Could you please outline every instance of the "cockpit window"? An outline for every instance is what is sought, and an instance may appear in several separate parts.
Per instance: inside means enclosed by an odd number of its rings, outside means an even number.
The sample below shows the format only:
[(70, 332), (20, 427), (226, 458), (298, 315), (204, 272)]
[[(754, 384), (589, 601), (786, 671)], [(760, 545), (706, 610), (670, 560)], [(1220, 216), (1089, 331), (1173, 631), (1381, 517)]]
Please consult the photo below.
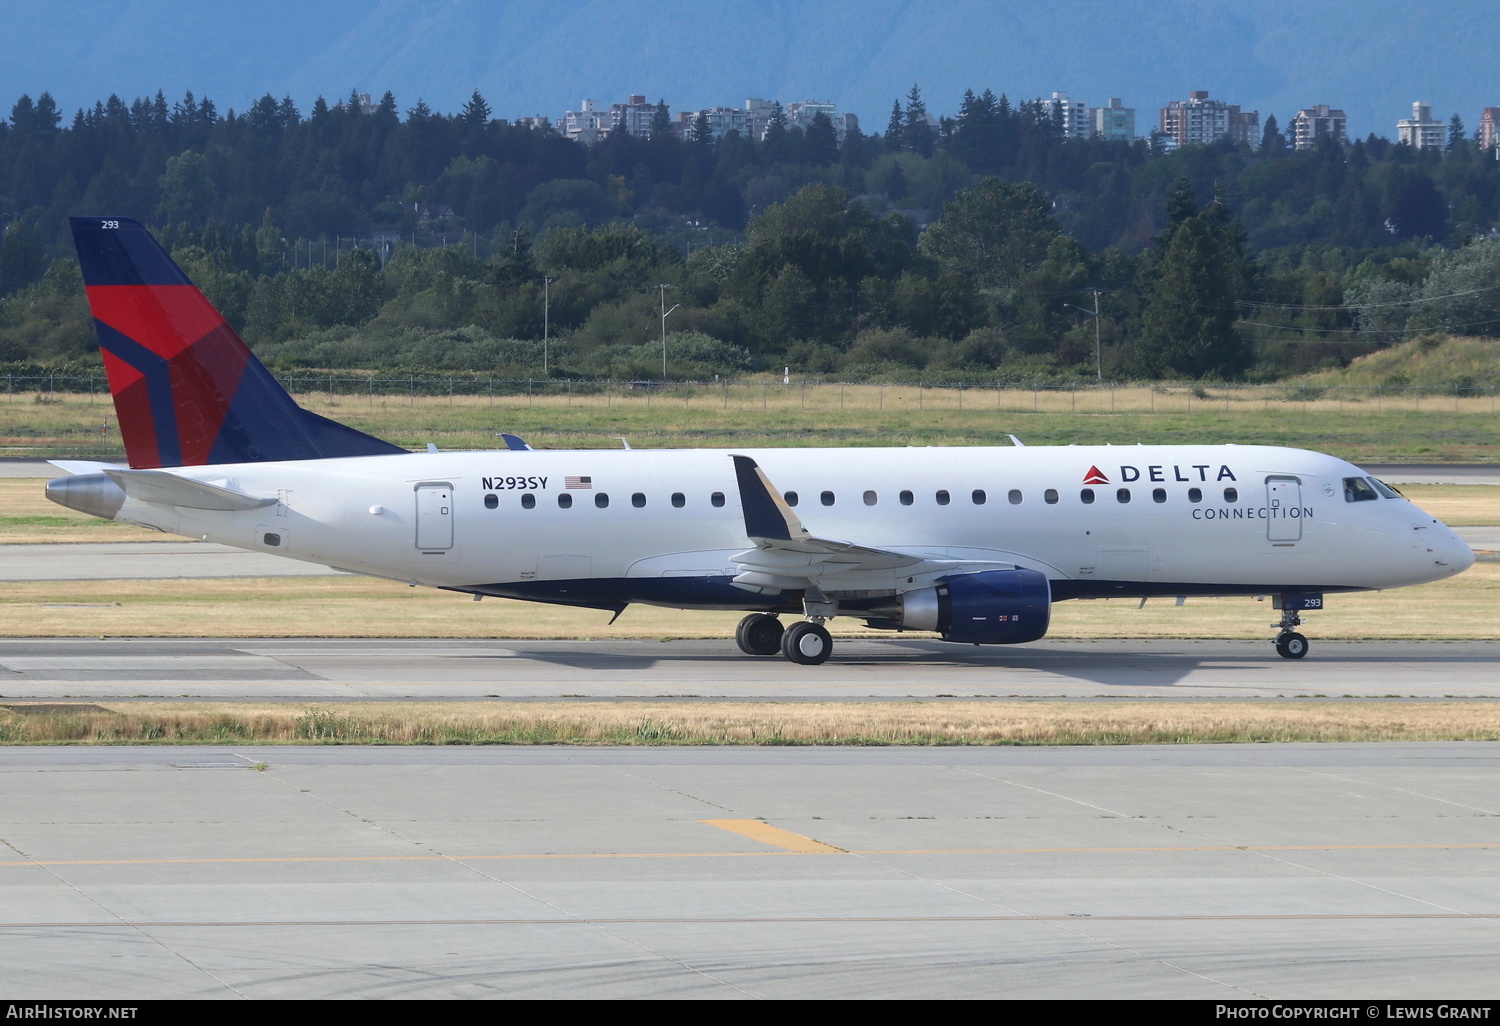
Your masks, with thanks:
[(1389, 499), (1402, 497), (1399, 490), (1373, 477), (1368, 479), (1373, 486), (1383, 497)]
[(1366, 478), (1353, 477), (1343, 479), (1345, 502), (1372, 501), (1377, 500), (1379, 495)]

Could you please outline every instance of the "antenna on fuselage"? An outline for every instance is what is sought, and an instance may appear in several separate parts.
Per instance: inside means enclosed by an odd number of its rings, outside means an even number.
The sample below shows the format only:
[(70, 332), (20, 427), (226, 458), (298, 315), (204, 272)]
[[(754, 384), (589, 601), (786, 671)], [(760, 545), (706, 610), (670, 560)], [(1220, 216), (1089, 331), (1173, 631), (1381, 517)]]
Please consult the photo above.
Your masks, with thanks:
[(625, 436), (611, 436), (622, 442), (623, 449), (627, 451), (632, 451), (632, 448)]

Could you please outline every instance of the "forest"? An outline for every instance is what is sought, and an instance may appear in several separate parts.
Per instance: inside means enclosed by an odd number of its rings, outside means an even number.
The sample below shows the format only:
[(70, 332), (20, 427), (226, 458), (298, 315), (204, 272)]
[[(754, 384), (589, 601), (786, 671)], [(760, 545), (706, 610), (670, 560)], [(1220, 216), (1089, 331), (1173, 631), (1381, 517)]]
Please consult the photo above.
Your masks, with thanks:
[(303, 112), (289, 96), (222, 111), (207, 97), (106, 99), (67, 118), (46, 93), (18, 98), (0, 129), (0, 370), (95, 373), (94, 341), (67, 226), (69, 214), (106, 214), (144, 221), (271, 369), (469, 373), (508, 377), (660, 379), (665, 340), (668, 378), (701, 379), (783, 369), (850, 380), (1278, 379), (1428, 333), (1500, 335), (1500, 164), (1455, 125), (1446, 150), (1418, 150), (1378, 137), (1294, 151), (1272, 116), (1256, 149), (1226, 141), (1169, 150), (1156, 136), (1131, 143), (1065, 138), (1049, 103), (966, 92), (955, 117), (929, 118), (919, 87), (894, 104), (884, 132), (838, 134), (821, 114), (803, 131), (776, 112), (764, 140), (711, 136), (704, 118), (679, 135), (663, 102), (647, 137), (616, 130), (591, 147), (541, 127), (498, 119), (479, 92), (455, 114), (356, 95)]

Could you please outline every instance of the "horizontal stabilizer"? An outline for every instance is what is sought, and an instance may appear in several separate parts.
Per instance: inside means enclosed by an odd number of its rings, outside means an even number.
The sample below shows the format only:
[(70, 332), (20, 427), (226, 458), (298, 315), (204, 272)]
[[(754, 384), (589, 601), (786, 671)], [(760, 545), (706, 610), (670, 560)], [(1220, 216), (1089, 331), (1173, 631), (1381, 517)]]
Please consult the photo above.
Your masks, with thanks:
[(54, 459), (47, 462), (71, 475), (78, 475), (96, 473), (102, 473), (109, 470), (121, 469), (118, 464), (98, 461), (74, 460), (58, 460)]
[(187, 479), (167, 472), (152, 470), (126, 470), (114, 467), (101, 471), (122, 489), (128, 497), (145, 502), (196, 509), (228, 511), (248, 510), (273, 505), (277, 499), (253, 496), (229, 488)]

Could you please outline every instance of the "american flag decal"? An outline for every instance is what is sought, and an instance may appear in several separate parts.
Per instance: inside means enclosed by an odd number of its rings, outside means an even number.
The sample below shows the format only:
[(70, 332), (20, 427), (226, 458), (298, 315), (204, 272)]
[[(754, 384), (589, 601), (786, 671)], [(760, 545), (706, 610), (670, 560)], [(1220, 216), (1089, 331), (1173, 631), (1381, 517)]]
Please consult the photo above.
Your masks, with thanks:
[(565, 489), (592, 489), (592, 478), (589, 476), (567, 476), (565, 479)]

